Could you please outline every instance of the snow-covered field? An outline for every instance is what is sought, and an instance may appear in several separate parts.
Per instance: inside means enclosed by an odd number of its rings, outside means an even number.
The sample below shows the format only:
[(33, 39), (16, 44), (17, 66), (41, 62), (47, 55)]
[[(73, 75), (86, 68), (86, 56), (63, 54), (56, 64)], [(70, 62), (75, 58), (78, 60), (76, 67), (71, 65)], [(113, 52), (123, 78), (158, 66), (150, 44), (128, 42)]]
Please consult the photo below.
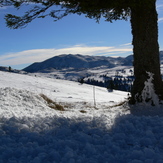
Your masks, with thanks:
[(39, 72), (37, 73), (33, 73), (31, 74), (36, 74), (38, 76), (42, 76), (52, 78), (56, 78), (68, 80), (77, 81), (82, 78), (84, 77), (85, 78), (87, 77), (92, 78), (99, 81), (103, 81), (101, 77), (99, 76), (106, 75), (109, 77), (114, 77), (116, 75), (122, 75), (124, 77), (133, 75), (130, 71), (132, 70), (133, 72), (133, 67), (131, 66), (118, 66), (111, 68), (109, 68), (105, 66), (100, 66), (102, 67), (98, 67), (87, 69), (71, 69), (73, 68), (67, 69), (60, 69), (62, 70), (51, 69), (47, 70), (43, 73)]
[[(109, 92), (104, 88), (90, 86), (85, 84), (81, 85), (75, 82), (53, 79), (42, 77), (24, 75), (5, 72), (0, 72), (0, 158), (0, 163), (163, 163), (163, 116), (136, 116), (130, 113), (128, 105), (115, 106), (127, 99), (127, 93), (118, 91)], [(47, 104), (39, 94), (44, 94), (65, 108), (65, 111), (59, 111), (49, 108)]]

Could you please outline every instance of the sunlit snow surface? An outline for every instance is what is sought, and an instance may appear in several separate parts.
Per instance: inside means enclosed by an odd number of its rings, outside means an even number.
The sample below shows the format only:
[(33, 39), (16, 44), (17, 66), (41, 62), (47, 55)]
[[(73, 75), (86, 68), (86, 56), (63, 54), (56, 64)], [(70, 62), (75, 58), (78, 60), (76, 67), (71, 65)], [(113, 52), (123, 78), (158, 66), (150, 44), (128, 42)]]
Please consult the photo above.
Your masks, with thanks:
[[(112, 107), (127, 98), (127, 93), (118, 91), (108, 92), (105, 88), (95, 87), (95, 97), (93, 93), (94, 87), (87, 85), (81, 85), (78, 83), (61, 80), (55, 80), (47, 78), (42, 78), (4, 72), (0, 72), (0, 157), (0, 163), (163, 163), (163, 118), (156, 116), (135, 116), (130, 113), (127, 106)], [(67, 111), (57, 111), (49, 108), (44, 100), (39, 96), (40, 92), (46, 95), (56, 102), (63, 105)], [(87, 111), (83, 114), (81, 110)], [(93, 107), (96, 103), (96, 109)], [(96, 102), (94, 105), (94, 97)]]

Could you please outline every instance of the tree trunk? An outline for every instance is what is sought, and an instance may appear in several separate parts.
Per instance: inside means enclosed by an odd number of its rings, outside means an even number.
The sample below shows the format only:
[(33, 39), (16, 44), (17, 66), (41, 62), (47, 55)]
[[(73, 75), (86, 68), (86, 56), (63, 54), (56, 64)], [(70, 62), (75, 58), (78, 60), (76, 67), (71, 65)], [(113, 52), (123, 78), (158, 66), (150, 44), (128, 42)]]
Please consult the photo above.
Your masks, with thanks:
[(134, 71), (135, 79), (132, 90), (131, 95), (130, 103), (135, 104), (133, 103), (140, 102), (147, 102), (152, 101), (150, 102), (154, 103), (154, 99), (152, 99), (152, 97), (148, 96), (144, 97), (147, 99), (144, 99), (142, 93), (145, 87), (145, 83), (149, 78), (149, 73), (152, 73), (153, 75), (152, 85), (154, 89), (155, 94), (158, 96), (159, 100), (163, 100), (163, 85), (161, 77), (160, 68), (159, 48), (158, 41), (158, 27), (157, 20), (158, 20), (156, 8), (155, 4), (156, 2), (155, 0), (151, 0), (147, 2), (145, 0), (141, 0), (141, 4), (134, 5), (131, 9), (131, 24), (132, 28), (133, 40), (132, 45), (133, 43), (134, 63), (133, 61), (134, 67)]

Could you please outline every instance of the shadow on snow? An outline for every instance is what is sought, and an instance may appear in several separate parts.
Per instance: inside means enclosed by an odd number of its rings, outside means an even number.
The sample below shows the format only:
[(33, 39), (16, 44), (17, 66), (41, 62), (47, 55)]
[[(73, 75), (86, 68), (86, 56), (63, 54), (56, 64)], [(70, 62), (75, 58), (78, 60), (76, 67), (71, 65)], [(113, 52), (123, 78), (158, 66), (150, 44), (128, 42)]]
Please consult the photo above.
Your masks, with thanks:
[(0, 135), (0, 162), (6, 162), (15, 163), (19, 162), (24, 163), (86, 163), (134, 163), (149, 162), (158, 163), (163, 162), (163, 118), (161, 117), (135, 116), (131, 114), (117, 117), (114, 122), (106, 117), (94, 117), (93, 119), (87, 118), (82, 119), (82, 118), (75, 119), (53, 117), (39, 118), (34, 119), (26, 117), (19, 119), (13, 117), (9, 119), (1, 118)]

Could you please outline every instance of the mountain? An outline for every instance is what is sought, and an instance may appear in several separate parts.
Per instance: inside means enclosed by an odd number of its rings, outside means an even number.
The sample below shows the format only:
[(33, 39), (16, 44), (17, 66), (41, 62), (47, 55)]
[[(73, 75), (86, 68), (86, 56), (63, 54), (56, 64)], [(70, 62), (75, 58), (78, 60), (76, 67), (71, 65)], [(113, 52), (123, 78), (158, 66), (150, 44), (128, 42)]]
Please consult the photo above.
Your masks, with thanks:
[[(72, 69), (78, 70), (85, 69), (99, 68), (100, 67), (111, 68), (119, 66), (132, 66), (133, 60), (133, 55), (130, 55), (124, 58), (122, 57), (115, 58), (111, 57), (99, 56), (87, 56), (78, 54), (74, 55), (70, 54), (64, 54), (62, 55), (56, 56), (48, 59), (42, 62), (36, 62), (25, 68), (22, 70), (24, 71), (32, 73), (41, 72), (53, 71), (55, 68), (55, 70)], [(163, 64), (163, 51), (160, 51), (160, 56), (161, 64)]]
[[(133, 75), (133, 65), (132, 67), (133, 59), (133, 55), (130, 55), (124, 58), (120, 57), (117, 58), (100, 56), (87, 56), (76, 54), (77, 55), (67, 54), (69, 55), (63, 54), (46, 60), (42, 62), (33, 63), (33, 64), (29, 66), (22, 70), (30, 73), (34, 73), (33, 75), (49, 77), (50, 78), (55, 78), (60, 79), (77, 81), (81, 79), (89, 80), (96, 79), (96, 80), (104, 82), (107, 77), (113, 77), (118, 74), (119, 75), (124, 76)], [(163, 64), (163, 51), (161, 51), (160, 54), (161, 64)], [(163, 66), (161, 66), (161, 71), (163, 75)]]
[(118, 66), (131, 66), (132, 64), (133, 57), (131, 56), (129, 56), (125, 58), (119, 57), (118, 58), (99, 56), (86, 56), (78, 54), (74, 55), (70, 54), (67, 55), (65, 54), (57, 56), (46, 60), (42, 62), (36, 62), (22, 70), (24, 71), (32, 73), (37, 72), (43, 72), (47, 70), (58, 69), (56, 70), (67, 69), (77, 69), (75, 70), (83, 69), (87, 69), (101, 67), (101, 66), (103, 67), (112, 68)]

